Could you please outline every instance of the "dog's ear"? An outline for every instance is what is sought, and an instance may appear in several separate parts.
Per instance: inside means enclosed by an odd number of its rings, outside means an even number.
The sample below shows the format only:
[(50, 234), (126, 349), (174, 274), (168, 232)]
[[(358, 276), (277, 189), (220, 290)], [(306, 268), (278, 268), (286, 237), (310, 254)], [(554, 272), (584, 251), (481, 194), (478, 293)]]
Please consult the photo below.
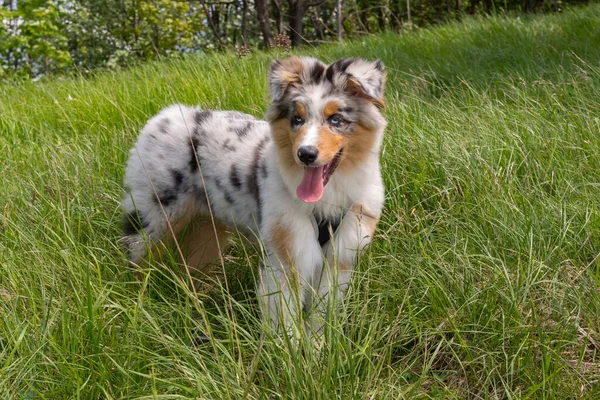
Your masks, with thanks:
[(283, 60), (274, 60), (271, 65), (269, 75), (269, 82), (271, 98), (274, 103), (282, 99), (288, 88), (301, 82), (301, 75), (304, 69), (304, 63), (299, 57), (293, 56)]
[(355, 58), (347, 58), (339, 60), (328, 66), (326, 73), (326, 77), (335, 86), (340, 88), (351, 95), (367, 99), (380, 109), (386, 108), (383, 99), (383, 94), (386, 76), (384, 64), (379, 60), (373, 62)]

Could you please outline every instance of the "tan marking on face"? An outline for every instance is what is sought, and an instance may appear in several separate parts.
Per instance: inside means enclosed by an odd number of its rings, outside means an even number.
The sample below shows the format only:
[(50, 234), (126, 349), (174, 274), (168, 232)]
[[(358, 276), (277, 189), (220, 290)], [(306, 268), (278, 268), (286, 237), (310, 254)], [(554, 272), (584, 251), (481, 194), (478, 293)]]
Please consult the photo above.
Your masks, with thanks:
[(327, 119), (331, 116), (337, 113), (340, 106), (338, 102), (334, 101), (330, 101), (323, 109), (323, 113), (325, 117), (325, 119)]
[(276, 121), (271, 124), (272, 128), (272, 133), (276, 147), (278, 151), (282, 167), (290, 172), (298, 171), (304, 168), (296, 163), (294, 156), (295, 152), (297, 152), (297, 148), (296, 143), (299, 143), (306, 132), (306, 128), (301, 128), (298, 132), (294, 132), (291, 128), (288, 118), (284, 118)]
[(371, 215), (365, 211), (363, 206), (359, 204), (356, 204), (352, 206), (351, 210), (355, 215), (357, 219), (361, 225), (369, 235), (369, 236), (373, 237), (379, 218), (373, 215)]
[(280, 260), (280, 261), (289, 262), (291, 258), (291, 247), (292, 235), (291, 230), (280, 221), (276, 221), (271, 228), (271, 237), (275, 251)]
[[(272, 123), (272, 129), (274, 140), (279, 151), (280, 159), (284, 168), (291, 170), (295, 168), (303, 168), (298, 165), (295, 160), (294, 155), (297, 154), (298, 149), (308, 129), (306, 125), (301, 126), (296, 132), (291, 128), (289, 119), (285, 118), (282, 118)], [(307, 113), (305, 105), (298, 102), (295, 106), (298, 114), (305, 120), (307, 116)]]
[(303, 103), (297, 102), (296, 105), (296, 110), (299, 116), (306, 120), (307, 116), (307, 112), (305, 107)]
[(333, 160), (335, 156), (340, 150), (344, 144), (344, 135), (334, 133), (325, 127), (321, 127), (318, 132), (319, 140), (317, 147), (319, 151), (317, 162), (319, 164), (326, 164)]
[(375, 143), (376, 136), (374, 132), (368, 128), (360, 124), (359, 122), (352, 133), (341, 135), (344, 141), (343, 146), (344, 148), (338, 169), (340, 171), (350, 172), (350, 171), (358, 166), (367, 159), (372, 150)]

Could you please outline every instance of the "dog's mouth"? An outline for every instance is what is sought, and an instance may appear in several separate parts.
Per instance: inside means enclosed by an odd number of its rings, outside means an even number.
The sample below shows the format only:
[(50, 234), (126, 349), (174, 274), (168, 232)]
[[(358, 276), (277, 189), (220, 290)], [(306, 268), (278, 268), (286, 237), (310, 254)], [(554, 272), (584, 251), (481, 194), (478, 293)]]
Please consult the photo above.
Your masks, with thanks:
[(321, 199), (323, 195), (325, 186), (329, 181), (339, 164), (343, 149), (341, 149), (328, 164), (318, 167), (305, 167), (302, 181), (297, 189), (297, 194), (298, 198), (307, 203), (313, 203)]

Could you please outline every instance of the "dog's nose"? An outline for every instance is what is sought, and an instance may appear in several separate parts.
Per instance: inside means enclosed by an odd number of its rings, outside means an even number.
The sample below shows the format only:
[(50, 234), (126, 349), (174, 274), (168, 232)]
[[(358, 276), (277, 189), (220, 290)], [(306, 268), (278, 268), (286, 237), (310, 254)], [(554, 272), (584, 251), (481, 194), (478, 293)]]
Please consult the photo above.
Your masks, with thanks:
[(298, 153), (297, 153), (299, 160), (303, 163), (307, 165), (311, 164), (317, 159), (318, 155), (318, 149), (314, 146), (303, 146), (298, 149)]

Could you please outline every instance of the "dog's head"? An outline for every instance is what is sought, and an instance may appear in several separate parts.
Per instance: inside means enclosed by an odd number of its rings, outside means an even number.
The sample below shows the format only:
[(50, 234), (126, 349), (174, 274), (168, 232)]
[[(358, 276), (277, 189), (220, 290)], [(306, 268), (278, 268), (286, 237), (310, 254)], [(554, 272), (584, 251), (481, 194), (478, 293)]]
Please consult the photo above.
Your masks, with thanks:
[(383, 95), (386, 74), (383, 63), (379, 61), (372, 62), (354, 58), (342, 59), (328, 66), (317, 59), (305, 57), (292, 57), (281, 61), (274, 61), (271, 66), (269, 80), (272, 103), (267, 113), (267, 120), (271, 123), (274, 140), (278, 149), (282, 167), (295, 174), (304, 174), (296, 192), (299, 198), (308, 203), (317, 202), (323, 195), (325, 186), (335, 171), (347, 172), (357, 167), (374, 152), (378, 152), (382, 133), (386, 123), (380, 112), (384, 108)]

